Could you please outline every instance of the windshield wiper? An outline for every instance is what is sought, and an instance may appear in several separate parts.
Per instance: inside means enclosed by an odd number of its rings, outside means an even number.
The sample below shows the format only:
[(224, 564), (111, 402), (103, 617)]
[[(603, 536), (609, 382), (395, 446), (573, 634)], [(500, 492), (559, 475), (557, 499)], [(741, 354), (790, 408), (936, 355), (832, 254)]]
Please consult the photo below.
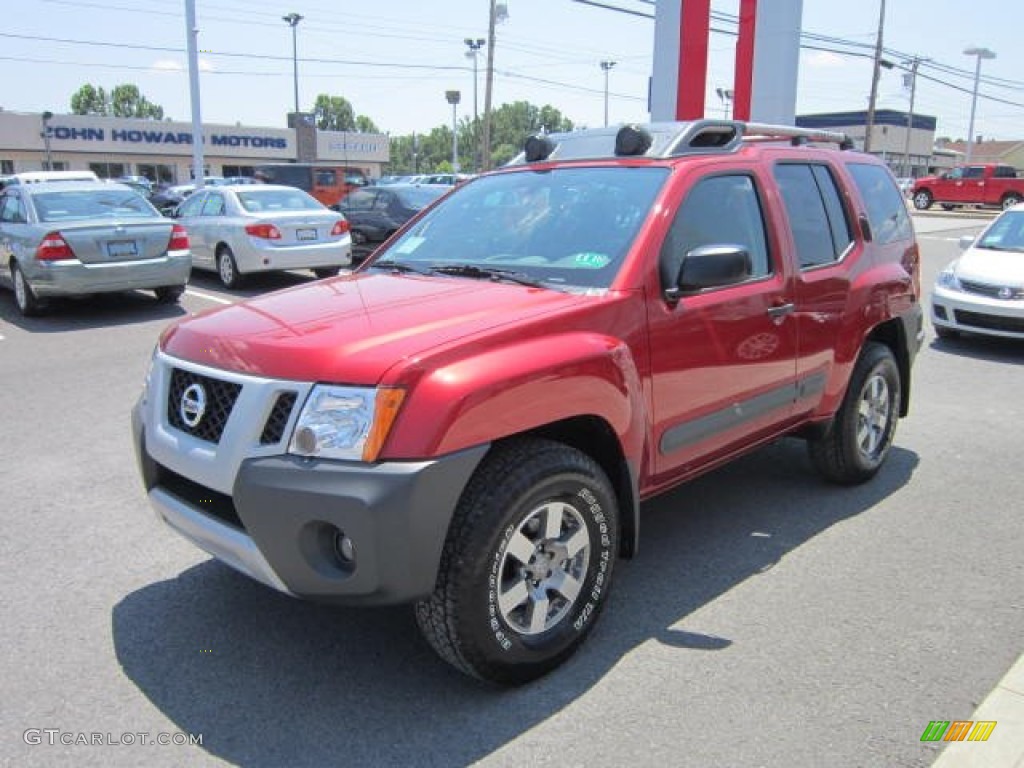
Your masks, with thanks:
[(507, 269), (485, 268), (469, 264), (436, 264), (431, 266), (431, 272), (471, 278), (482, 278), (497, 281), (503, 280), (531, 287), (546, 288), (544, 282), (533, 278), (523, 273)]
[(370, 264), (370, 268), (379, 268), (402, 273), (412, 273), (424, 275), (430, 275), (434, 270), (431, 268), (426, 268), (415, 266), (407, 262), (402, 262), (388, 259), (384, 260), (376, 261)]

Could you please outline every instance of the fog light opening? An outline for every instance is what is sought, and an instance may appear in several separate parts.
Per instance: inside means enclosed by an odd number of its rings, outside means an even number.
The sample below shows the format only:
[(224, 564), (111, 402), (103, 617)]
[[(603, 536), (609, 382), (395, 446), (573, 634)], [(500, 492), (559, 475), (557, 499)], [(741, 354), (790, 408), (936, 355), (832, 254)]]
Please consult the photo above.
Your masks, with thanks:
[(355, 564), (355, 552), (354, 541), (343, 532), (339, 530), (334, 534), (334, 554), (341, 565), (347, 568), (352, 568)]

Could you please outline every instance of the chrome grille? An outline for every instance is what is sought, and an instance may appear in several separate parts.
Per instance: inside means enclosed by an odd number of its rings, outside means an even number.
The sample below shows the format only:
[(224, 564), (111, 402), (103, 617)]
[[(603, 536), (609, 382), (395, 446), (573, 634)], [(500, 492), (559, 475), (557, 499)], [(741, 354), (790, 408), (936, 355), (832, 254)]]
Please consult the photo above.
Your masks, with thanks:
[[(218, 443), (231, 412), (242, 388), (240, 384), (218, 380), (181, 369), (174, 369), (172, 373), (167, 404), (167, 419), (171, 426), (195, 437), (214, 444)], [(206, 409), (194, 428), (187, 425), (181, 415), (180, 408), (183, 394), (192, 384), (200, 384), (206, 395)]]

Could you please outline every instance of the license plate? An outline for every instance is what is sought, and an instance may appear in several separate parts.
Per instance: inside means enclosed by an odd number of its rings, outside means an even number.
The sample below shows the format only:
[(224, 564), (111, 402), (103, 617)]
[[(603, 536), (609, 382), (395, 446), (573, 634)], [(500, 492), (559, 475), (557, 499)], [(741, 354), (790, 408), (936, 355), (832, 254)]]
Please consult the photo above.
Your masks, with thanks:
[(300, 241), (310, 241), (315, 240), (319, 237), (317, 231), (314, 227), (310, 229), (297, 229), (296, 232), (297, 239)]
[(128, 240), (122, 241), (109, 241), (107, 244), (107, 253), (112, 258), (119, 258), (137, 256), (137, 247), (135, 241)]

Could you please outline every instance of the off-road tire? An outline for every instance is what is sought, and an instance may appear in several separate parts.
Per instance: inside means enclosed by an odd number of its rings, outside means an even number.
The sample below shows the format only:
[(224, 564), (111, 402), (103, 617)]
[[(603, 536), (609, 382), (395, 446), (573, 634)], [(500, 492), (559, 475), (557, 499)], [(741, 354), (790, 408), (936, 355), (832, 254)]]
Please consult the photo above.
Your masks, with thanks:
[[(619, 531), (617, 501), (607, 476), (593, 459), (572, 447), (548, 440), (523, 438), (496, 445), (469, 481), (452, 519), (443, 551), (434, 594), (415, 605), (415, 616), (422, 633), (441, 658), (473, 677), (503, 685), (521, 685), (549, 672), (572, 655), (591, 630), (606, 601), (618, 547)], [(551, 584), (558, 584), (570, 594), (579, 586), (572, 600)]]
[(814, 465), (825, 478), (838, 484), (851, 485), (865, 482), (876, 474), (884, 462), (890, 450), (899, 417), (902, 393), (900, 376), (895, 358), (888, 346), (870, 341), (865, 346), (854, 368), (841, 406), (828, 430), (821, 436), (808, 441), (809, 454)]

